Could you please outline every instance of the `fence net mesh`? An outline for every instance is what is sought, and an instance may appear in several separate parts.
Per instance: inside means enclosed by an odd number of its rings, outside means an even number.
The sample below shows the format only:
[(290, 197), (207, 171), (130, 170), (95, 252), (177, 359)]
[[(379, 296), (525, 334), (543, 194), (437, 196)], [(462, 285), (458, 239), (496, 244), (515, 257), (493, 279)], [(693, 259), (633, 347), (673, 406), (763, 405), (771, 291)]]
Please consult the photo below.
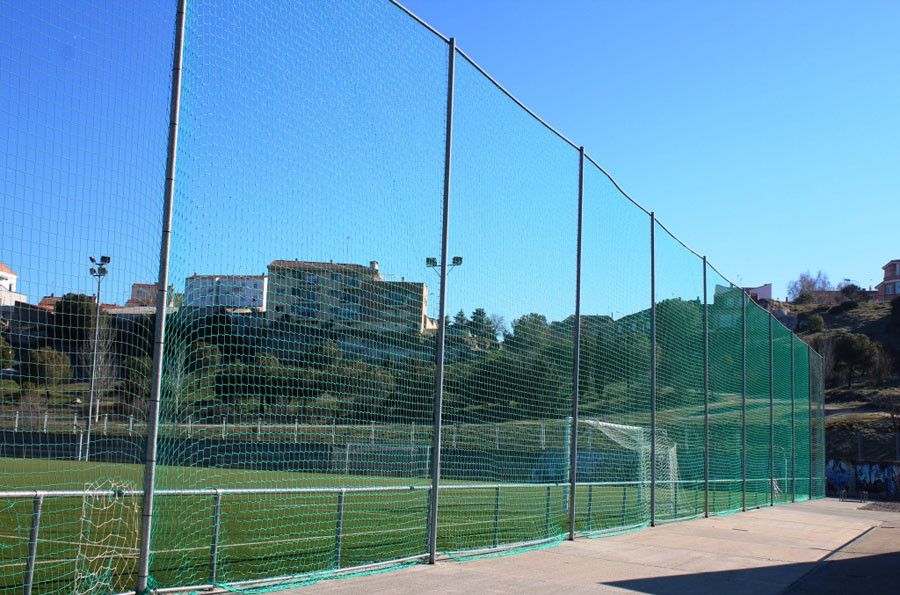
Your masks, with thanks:
[[(606, 174), (592, 163), (586, 162), (584, 174), (580, 362), (580, 383), (577, 470), (579, 484), (586, 484), (576, 490), (576, 529), (591, 534), (601, 534), (645, 526), (650, 520), (650, 337), (650, 266), (649, 215), (625, 198)], [(619, 253), (616, 259), (601, 259), (598, 254)]]
[(660, 521), (683, 519), (703, 514), (704, 455), (703, 310), (703, 261), (659, 224), (655, 223), (655, 291), (656, 343), (656, 443), (655, 456), (656, 474), (655, 517)]
[[(190, 1), (186, 23), (155, 485), (143, 486), (154, 334), (176, 1), (111, 9), (96, 2), (4, 5), (0, 22), (0, 180), (8, 215), (0, 240), (4, 289), (0, 325), (0, 593), (120, 592), (135, 588), (143, 489), (156, 490), (150, 564), (151, 586), (268, 589), (426, 557), (433, 455), (438, 328), (444, 325), (442, 438), (436, 550), (459, 558), (554, 543), (567, 532), (571, 509), (578, 533), (597, 536), (703, 515), (724, 514), (754, 506), (824, 495), (824, 412), (821, 358), (779, 324), (757, 305), (627, 197), (603, 170), (568, 142), (523, 108), (461, 52), (455, 54), (450, 209), (443, 212), (450, 43), (385, 0), (312, 3)], [(583, 185), (580, 320), (575, 319), (580, 174)], [(576, 326), (580, 351), (578, 421), (573, 418)], [(439, 320), (440, 264), (447, 264), (445, 320)], [(444, 216), (449, 228), (447, 254), (441, 254)], [(579, 479), (574, 498), (568, 480), (573, 466)]]
[[(162, 1), (151, 11), (135, 4), (111, 10), (102, 1), (75, 3), (4, 3), (0, 12), (0, 192), (4, 213), (0, 242), (0, 347), (3, 375), (0, 379), (0, 491), (74, 490), (72, 498), (0, 499), (0, 593), (20, 593), (29, 571), (34, 592), (72, 593), (75, 584), (120, 591), (133, 587), (138, 525), (115, 501), (139, 507), (140, 497), (111, 495), (110, 489), (140, 489), (145, 436), (144, 373), (135, 363), (151, 352), (153, 313), (126, 306), (128, 300), (142, 296), (144, 288), (131, 283), (155, 280), (158, 264), (175, 2)], [(29, 545), (35, 542), (35, 559), (30, 564)], [(104, 492), (82, 496), (84, 489)], [(39, 511), (37, 533), (31, 531)]]
[(747, 383), (746, 406), (746, 485), (745, 506), (749, 508), (768, 505), (770, 497), (770, 356), (770, 335), (769, 314), (752, 301), (746, 299), (746, 365)]
[(803, 341), (797, 339), (793, 340), (794, 389), (795, 459), (795, 497), (797, 501), (808, 500), (810, 496), (811, 480), (811, 433), (809, 376), (809, 348)]
[[(564, 531), (567, 490), (560, 486), (567, 481), (572, 387), (575, 270), (579, 153), (510, 100), (505, 93), (460, 55), (455, 68), (453, 155), (449, 252), (464, 261), (447, 279), (447, 310), (452, 317), (447, 330), (444, 412), (445, 424), (469, 424), (481, 435), (478, 443), (463, 445), (444, 440), (441, 473), (448, 480), (521, 485), (502, 489), (454, 489), (441, 492), (438, 549), (451, 552), (556, 538)], [(540, 234), (547, 240), (536, 245), (526, 239)], [(530, 487), (531, 483), (560, 485)], [(533, 439), (543, 435), (542, 444)]]
[(776, 503), (789, 502), (793, 498), (792, 486), (794, 455), (793, 444), (791, 376), (791, 333), (787, 328), (776, 322), (773, 331), (774, 373), (774, 480), (774, 494)]

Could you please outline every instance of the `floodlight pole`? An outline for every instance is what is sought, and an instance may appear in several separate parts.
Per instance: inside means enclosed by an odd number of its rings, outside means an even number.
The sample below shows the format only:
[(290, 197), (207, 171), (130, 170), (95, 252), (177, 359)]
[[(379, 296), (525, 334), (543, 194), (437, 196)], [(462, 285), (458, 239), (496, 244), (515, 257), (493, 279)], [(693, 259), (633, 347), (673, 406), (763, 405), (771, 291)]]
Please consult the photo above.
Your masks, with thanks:
[(90, 453), (90, 446), (92, 426), (92, 422), (99, 421), (99, 398), (97, 398), (97, 405), (96, 420), (94, 409), (98, 351), (100, 324), (101, 306), (101, 287), (103, 278), (105, 275), (105, 263), (102, 256), (100, 265), (92, 257), (91, 261), (97, 264), (97, 269), (92, 268), (91, 273), (97, 280), (97, 291), (95, 312), (94, 331), (94, 340), (92, 352), (92, 363), (89, 396), (89, 403), (86, 430), (84, 461), (89, 461)]
[(446, 290), (448, 249), (452, 140), (456, 45), (455, 38), (450, 38), (448, 45), (449, 52), (448, 63), (448, 82), (446, 115), (442, 226), (439, 301), (439, 318), (436, 341), (435, 364), (435, 393), (433, 405), (433, 435), (431, 459), (431, 470), (432, 486), (429, 494), (427, 536), (428, 563), (434, 565), (437, 551), (437, 530), (441, 461), (442, 401), (444, 378), (444, 349), (446, 321)]
[(573, 362), (573, 388), (572, 417), (569, 460), (569, 478), (570, 484), (569, 507), (569, 540), (575, 540), (576, 505), (577, 459), (578, 416), (580, 389), (580, 346), (581, 324), (581, 288), (582, 254), (583, 211), (584, 177), (584, 147), (579, 147), (579, 177), (577, 219), (576, 274)]
[(709, 331), (708, 310), (707, 259), (704, 255), (702, 259), (703, 267), (703, 379), (704, 401), (704, 517), (709, 518), (709, 428)]
[(650, 212), (650, 287), (651, 306), (650, 329), (651, 338), (650, 369), (650, 407), (651, 421), (650, 436), (651, 440), (650, 451), (651, 464), (650, 477), (650, 525), (655, 527), (656, 489), (656, 416), (657, 359), (656, 310), (655, 277), (655, 212)]
[(176, 164), (184, 37), (186, 0), (178, 0), (176, 16), (171, 87), (170, 120), (168, 139), (166, 171), (157, 291), (152, 368), (151, 373), (151, 390), (148, 410), (146, 448), (144, 466), (142, 516), (141, 520), (137, 579), (135, 589), (137, 595), (147, 594), (150, 557), (150, 543), (154, 495), (160, 396), (162, 383), (162, 367), (163, 363), (170, 245)]

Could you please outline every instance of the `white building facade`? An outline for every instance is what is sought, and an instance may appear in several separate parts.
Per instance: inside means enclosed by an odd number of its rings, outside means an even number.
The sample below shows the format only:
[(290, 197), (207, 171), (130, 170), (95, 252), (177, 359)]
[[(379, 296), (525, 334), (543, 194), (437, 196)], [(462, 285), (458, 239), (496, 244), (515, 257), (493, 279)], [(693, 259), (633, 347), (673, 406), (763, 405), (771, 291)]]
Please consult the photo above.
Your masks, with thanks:
[(17, 302), (27, 302), (27, 298), (25, 294), (18, 292), (16, 288), (18, 275), (6, 265), (0, 261), (0, 306), (13, 306)]
[(268, 275), (194, 275), (186, 278), (183, 306), (188, 307), (222, 307), (240, 309), (253, 309), (262, 312), (266, 310), (268, 282)]

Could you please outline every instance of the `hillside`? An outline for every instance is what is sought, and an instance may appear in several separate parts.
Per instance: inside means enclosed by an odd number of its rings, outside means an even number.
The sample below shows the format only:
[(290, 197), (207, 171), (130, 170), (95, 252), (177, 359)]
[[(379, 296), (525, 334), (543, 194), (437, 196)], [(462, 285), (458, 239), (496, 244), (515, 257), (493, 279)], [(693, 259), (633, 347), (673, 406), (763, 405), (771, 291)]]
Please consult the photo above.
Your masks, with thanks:
[[(900, 436), (888, 410), (900, 407), (900, 330), (891, 322), (891, 304), (864, 300), (854, 307), (853, 302), (840, 304), (802, 304), (772, 303), (771, 308), (780, 319), (791, 328), (796, 328), (800, 337), (812, 345), (825, 359), (826, 458), (872, 461), (900, 460)], [(845, 333), (862, 333), (882, 348), (874, 366), (861, 374), (855, 375), (848, 390), (845, 372), (834, 369), (834, 346), (836, 338)], [(808, 330), (810, 317), (822, 316), (824, 328), (816, 333)]]

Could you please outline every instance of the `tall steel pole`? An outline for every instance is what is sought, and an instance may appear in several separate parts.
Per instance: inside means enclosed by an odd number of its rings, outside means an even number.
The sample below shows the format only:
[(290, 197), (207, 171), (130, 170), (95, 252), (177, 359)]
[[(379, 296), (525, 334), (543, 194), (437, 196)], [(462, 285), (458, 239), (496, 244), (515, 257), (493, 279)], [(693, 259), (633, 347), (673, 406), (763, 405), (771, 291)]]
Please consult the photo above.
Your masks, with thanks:
[(774, 320), (773, 316), (769, 313), (769, 387), (770, 397), (769, 402), (770, 450), (770, 506), (774, 506), (775, 502), (775, 474), (774, 451)]
[(151, 389), (148, 412), (142, 512), (137, 580), (135, 588), (137, 595), (146, 594), (149, 576), (150, 546), (154, 495), (160, 396), (162, 383), (162, 367), (163, 363), (170, 245), (176, 164), (182, 70), (186, 0), (178, 0), (176, 18), (171, 87), (170, 119), (168, 143), (160, 252), (152, 367)]
[(813, 405), (811, 371), (811, 359), (810, 354), (811, 350), (807, 344), (806, 348), (807, 370), (807, 429), (809, 449), (809, 468), (808, 479), (809, 491), (808, 489), (809, 500), (813, 500), (813, 471), (815, 466), (814, 461), (814, 440), (812, 428), (813, 420), (812, 409)]
[(742, 289), (742, 335), (741, 340), (742, 354), (741, 358), (742, 366), (741, 418), (742, 428), (741, 427), (742, 457), (741, 465), (742, 471), (742, 479), (741, 483), (742, 487), (741, 506), (743, 511), (746, 511), (747, 456), (747, 426), (746, 411), (747, 389), (747, 294)]
[(570, 493), (569, 500), (569, 540), (574, 540), (575, 534), (575, 514), (577, 469), (577, 458), (578, 414), (580, 390), (580, 372), (581, 294), (582, 248), (584, 178), (584, 147), (579, 147), (579, 177), (577, 219), (576, 274), (574, 331), (572, 420), (570, 441), (569, 468)]
[(709, 517), (709, 451), (709, 341), (708, 302), (707, 269), (707, 258), (702, 256), (703, 270), (703, 377), (704, 399), (704, 516)]
[(433, 406), (433, 434), (431, 464), (432, 485), (429, 496), (428, 517), (428, 564), (434, 564), (437, 551), (437, 532), (441, 458), (442, 404), (444, 377), (444, 355), (446, 307), (446, 291), (448, 248), (452, 145), (453, 111), (455, 79), (455, 63), (456, 49), (455, 38), (450, 38), (448, 46), (449, 51), (448, 64), (448, 88), (447, 95), (442, 226), (439, 301), (439, 318), (435, 359), (435, 394)]
[(651, 308), (650, 329), (651, 339), (650, 368), (650, 391), (651, 435), (650, 456), (651, 460), (650, 525), (655, 527), (656, 491), (656, 420), (657, 354), (655, 280), (655, 212), (650, 212), (650, 286)]
[(795, 382), (794, 359), (794, 344), (795, 336), (791, 332), (790, 339), (790, 370), (791, 414), (791, 501), (796, 502), (796, 446), (795, 423)]

